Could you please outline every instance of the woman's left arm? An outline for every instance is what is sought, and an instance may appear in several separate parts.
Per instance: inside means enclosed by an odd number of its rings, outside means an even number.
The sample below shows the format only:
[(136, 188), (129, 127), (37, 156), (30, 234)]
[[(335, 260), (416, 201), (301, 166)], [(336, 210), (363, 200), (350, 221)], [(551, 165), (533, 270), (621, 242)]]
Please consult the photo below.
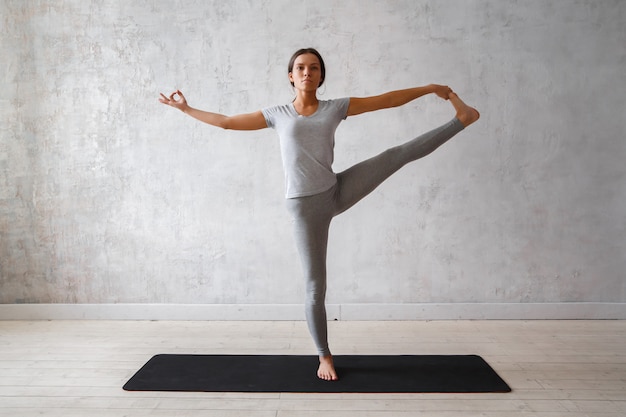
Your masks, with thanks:
[(447, 100), (449, 95), (453, 91), (447, 86), (431, 84), (426, 86), (388, 92), (380, 95), (360, 98), (354, 97), (350, 98), (349, 108), (348, 106), (347, 116), (352, 116), (364, 113), (403, 105), (427, 94), (434, 93), (440, 97)]

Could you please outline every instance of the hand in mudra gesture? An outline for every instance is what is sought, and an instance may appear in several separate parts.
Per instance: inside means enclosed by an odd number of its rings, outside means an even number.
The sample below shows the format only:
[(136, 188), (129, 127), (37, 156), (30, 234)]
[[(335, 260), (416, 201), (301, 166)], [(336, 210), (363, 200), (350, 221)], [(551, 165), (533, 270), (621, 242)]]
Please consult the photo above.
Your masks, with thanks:
[(178, 109), (184, 111), (188, 106), (187, 102), (184, 96), (180, 90), (177, 90), (168, 97), (161, 93), (160, 94), (161, 98), (158, 99), (162, 103)]

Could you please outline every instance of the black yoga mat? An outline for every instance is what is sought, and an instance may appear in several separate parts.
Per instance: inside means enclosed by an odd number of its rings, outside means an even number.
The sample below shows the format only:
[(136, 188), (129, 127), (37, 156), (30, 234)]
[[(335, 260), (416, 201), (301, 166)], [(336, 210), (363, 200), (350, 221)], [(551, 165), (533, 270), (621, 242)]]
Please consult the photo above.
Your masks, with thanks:
[(334, 362), (340, 379), (336, 381), (322, 381), (315, 376), (319, 359), (315, 356), (279, 355), (164, 355), (153, 356), (123, 387), (126, 391), (191, 391), (214, 392), (286, 392), (345, 393), (460, 393), (511, 392), (510, 388), (481, 357), (474, 355), (401, 355), (397, 356), (381, 355), (358, 355), (334, 356)]

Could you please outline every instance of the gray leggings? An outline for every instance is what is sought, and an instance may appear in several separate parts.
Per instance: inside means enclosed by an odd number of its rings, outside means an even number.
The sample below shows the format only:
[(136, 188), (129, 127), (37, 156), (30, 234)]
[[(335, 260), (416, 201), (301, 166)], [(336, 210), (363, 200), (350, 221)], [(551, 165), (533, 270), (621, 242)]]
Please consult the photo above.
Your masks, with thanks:
[(329, 229), (332, 218), (348, 209), (370, 193), (384, 181), (406, 164), (428, 155), (463, 129), (461, 122), (455, 118), (449, 122), (400, 146), (391, 148), (372, 158), (359, 163), (337, 175), (337, 183), (327, 191), (311, 196), (287, 199), (287, 206), (295, 221), (295, 239), (300, 256), (306, 284), (305, 314), (309, 330), (321, 356), (330, 355), (327, 338), (327, 328), (325, 304), (326, 282), (326, 260)]

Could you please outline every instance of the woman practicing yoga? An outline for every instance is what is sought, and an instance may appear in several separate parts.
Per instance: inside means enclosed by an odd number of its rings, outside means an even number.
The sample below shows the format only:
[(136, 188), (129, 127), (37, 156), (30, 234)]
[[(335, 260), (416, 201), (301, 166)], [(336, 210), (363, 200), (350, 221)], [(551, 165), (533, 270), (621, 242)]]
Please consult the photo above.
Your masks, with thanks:
[[(220, 128), (240, 130), (255, 130), (271, 127), (278, 132), (286, 183), (287, 206), (295, 221), (295, 237), (306, 282), (306, 296), (305, 305), (307, 324), (318, 351), (320, 364), (316, 375), (323, 380), (337, 380), (337, 375), (327, 341), (327, 328), (325, 304), (327, 243), (330, 224), (333, 217), (345, 211), (371, 192), (387, 178), (406, 164), (429, 154), (479, 118), (478, 111), (464, 103), (449, 87), (435, 84), (390, 92), (380, 95), (361, 98), (343, 98), (323, 101), (318, 99), (317, 90), (325, 81), (325, 65), (321, 56), (314, 48), (300, 49), (293, 55), (288, 65), (288, 77), (297, 97), (291, 103), (267, 108), (252, 113), (229, 116), (203, 111), (190, 107), (180, 89), (168, 96), (161, 94), (160, 102), (178, 109), (198, 120)], [(399, 146), (391, 148), (340, 173), (333, 173), (335, 131), (341, 121), (349, 116), (399, 106), (431, 93), (450, 101), (456, 112), (455, 117), (447, 123)]]

